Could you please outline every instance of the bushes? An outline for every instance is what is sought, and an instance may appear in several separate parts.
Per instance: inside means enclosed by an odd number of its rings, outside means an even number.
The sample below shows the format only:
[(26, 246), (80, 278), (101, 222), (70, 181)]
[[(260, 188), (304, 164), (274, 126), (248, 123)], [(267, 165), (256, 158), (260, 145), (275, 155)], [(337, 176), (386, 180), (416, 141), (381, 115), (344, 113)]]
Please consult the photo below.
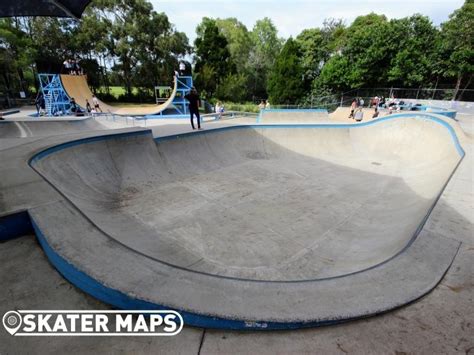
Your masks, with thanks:
[(103, 87), (98, 90), (97, 94), (98, 98), (105, 102), (109, 102), (111, 103), (115, 102), (134, 103), (154, 103), (156, 102), (154, 94), (151, 90), (146, 90), (138, 88), (133, 88), (132, 95), (127, 95), (127, 94), (124, 88), (117, 86), (113, 86), (109, 88), (109, 93), (106, 92), (106, 88)]

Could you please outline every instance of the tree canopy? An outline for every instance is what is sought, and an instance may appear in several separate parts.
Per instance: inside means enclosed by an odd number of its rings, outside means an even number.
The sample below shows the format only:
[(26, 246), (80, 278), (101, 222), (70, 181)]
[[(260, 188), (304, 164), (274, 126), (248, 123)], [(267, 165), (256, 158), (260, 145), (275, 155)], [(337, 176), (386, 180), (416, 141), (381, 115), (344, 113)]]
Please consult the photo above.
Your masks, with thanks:
[(303, 78), (304, 74), (304, 70), (301, 61), (301, 57), (300, 48), (297, 43), (290, 37), (286, 42), (276, 59), (269, 76), (268, 87), (269, 99), (274, 104), (290, 104), (299, 101), (304, 94), (304, 82)]
[(152, 86), (170, 82), (179, 61), (191, 62), (196, 85), (206, 98), (238, 102), (270, 98), (275, 103), (288, 103), (295, 104), (313, 101), (314, 95), (338, 93), (358, 88), (397, 86), (410, 88), (429, 87), (451, 87), (455, 98), (462, 100), (464, 91), (473, 87), (474, 55), (474, 0), (466, 0), (463, 6), (451, 14), (448, 20), (436, 27), (428, 17), (418, 14), (403, 18), (389, 20), (383, 15), (372, 13), (357, 17), (349, 26), (339, 19), (326, 19), (321, 27), (305, 29), (294, 38), (285, 40), (279, 37), (277, 28), (270, 18), (259, 19), (250, 30), (238, 18), (203, 18), (196, 30), (197, 36), (193, 47), (184, 33), (178, 31), (165, 14), (155, 11), (149, 0), (95, 0), (86, 10), (81, 21), (50, 18), (0, 18), (0, 94), (11, 96), (21, 90), (27, 92), (37, 87), (36, 74), (43, 71), (57, 72), (66, 58), (77, 58), (87, 73), (90, 84), (95, 87), (123, 86), (126, 94), (123, 100), (152, 99)]

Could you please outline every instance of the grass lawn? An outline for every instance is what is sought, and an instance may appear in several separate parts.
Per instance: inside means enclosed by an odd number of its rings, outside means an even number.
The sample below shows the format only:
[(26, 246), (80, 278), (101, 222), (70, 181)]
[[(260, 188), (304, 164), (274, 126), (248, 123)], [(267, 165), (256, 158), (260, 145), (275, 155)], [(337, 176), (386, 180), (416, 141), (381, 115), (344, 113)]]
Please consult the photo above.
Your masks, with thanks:
[[(120, 95), (124, 95), (126, 92), (125, 88), (120, 86), (111, 86), (109, 87), (110, 91), (110, 94), (116, 97), (117, 99)], [(106, 87), (102, 87), (97, 91), (100, 93), (106, 93)], [(133, 94), (137, 94), (138, 93), (138, 89), (136, 88), (132, 88), (132, 92)]]
[(156, 104), (144, 103), (139, 103), (121, 102), (107, 102), (107, 104), (111, 106), (122, 107), (129, 107), (133, 106), (148, 107), (157, 106)]

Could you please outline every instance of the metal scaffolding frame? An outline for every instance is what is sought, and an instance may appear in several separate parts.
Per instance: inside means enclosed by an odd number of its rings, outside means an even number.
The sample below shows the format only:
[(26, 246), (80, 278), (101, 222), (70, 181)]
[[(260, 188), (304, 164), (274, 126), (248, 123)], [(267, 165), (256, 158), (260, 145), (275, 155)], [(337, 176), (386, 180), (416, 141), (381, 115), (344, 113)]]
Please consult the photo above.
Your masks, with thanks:
[(59, 74), (38, 74), (40, 85), (40, 89), (43, 95), (45, 102), (45, 108), (47, 116), (59, 116), (68, 114), (70, 110), (70, 99), (66, 93), (62, 85), (61, 79)]

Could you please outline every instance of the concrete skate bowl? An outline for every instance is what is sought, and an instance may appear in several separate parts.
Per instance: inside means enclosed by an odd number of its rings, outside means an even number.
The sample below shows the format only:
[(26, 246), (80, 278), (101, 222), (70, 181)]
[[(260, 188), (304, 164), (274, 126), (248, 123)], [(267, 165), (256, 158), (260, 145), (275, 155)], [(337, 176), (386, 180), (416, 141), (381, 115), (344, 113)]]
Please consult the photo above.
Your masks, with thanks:
[(331, 324), (381, 313), (414, 301), (434, 288), (448, 269), (459, 247), (457, 242), (422, 231), (423, 225), (450, 177), (464, 154), (456, 135), (457, 129), (439, 116), (395, 115), (360, 125), (281, 125), (239, 126), (155, 139), (146, 131), (72, 142), (46, 150), (32, 158), (30, 165), (62, 194), (65, 201), (29, 211), (40, 242), (51, 261), (68, 280), (92, 295), (119, 308), (138, 309), (172, 308), (181, 312), (187, 325), (237, 329), (284, 329)]

